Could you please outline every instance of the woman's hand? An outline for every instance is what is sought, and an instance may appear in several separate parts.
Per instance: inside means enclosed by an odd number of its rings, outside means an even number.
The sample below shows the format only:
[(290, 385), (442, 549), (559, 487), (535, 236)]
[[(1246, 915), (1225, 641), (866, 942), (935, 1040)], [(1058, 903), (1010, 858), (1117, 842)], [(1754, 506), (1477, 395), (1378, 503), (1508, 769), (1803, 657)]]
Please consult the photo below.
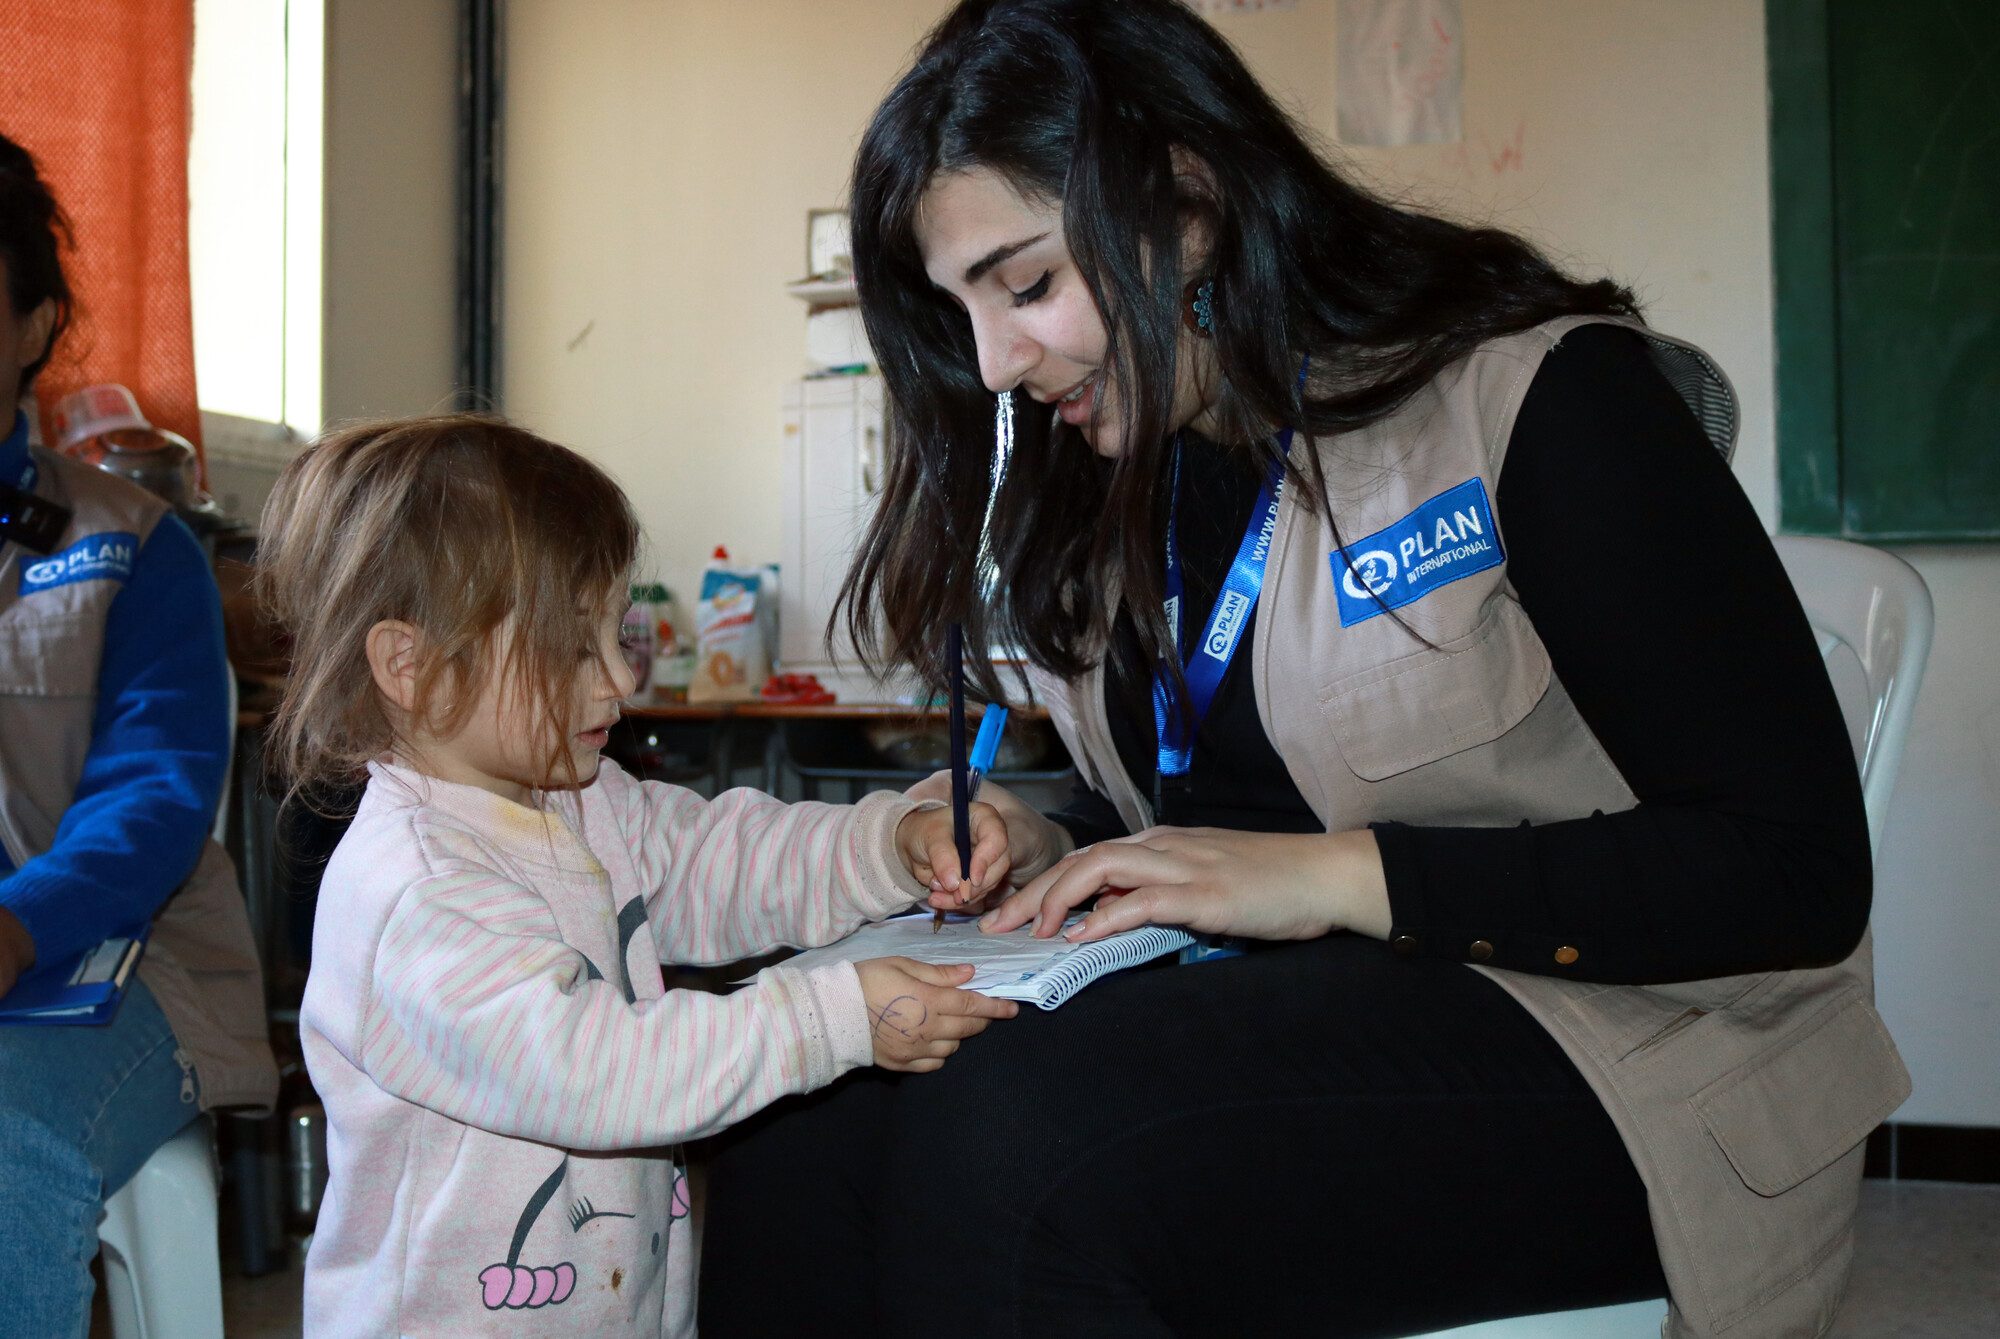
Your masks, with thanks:
[(964, 1039), (984, 1030), (991, 1019), (1015, 1017), (1018, 1004), (955, 988), (973, 976), (972, 965), (932, 965), (901, 956), (866, 960), (856, 964), (867, 1009), (875, 1063), (888, 1069), (906, 1072), (926, 1072), (938, 1070)]
[[(1004, 788), (991, 782), (982, 782), (976, 807), (990, 804), (1003, 820), (1007, 834), (1008, 880), (1015, 887), (1023, 886), (1044, 872), (1074, 847), (1068, 831), (1039, 813)], [(951, 797), (951, 774), (945, 769), (910, 787), (904, 794), (916, 801), (935, 800), (949, 805)], [(987, 900), (988, 887), (976, 898), (961, 904), (950, 889), (936, 890), (929, 903), (935, 908), (946, 911), (977, 911)]]
[(20, 976), (33, 966), (36, 956), (35, 944), (22, 922), (9, 910), (0, 907), (0, 998), (9, 993)]
[(1036, 937), (1054, 935), (1073, 908), (1102, 893), (1095, 909), (1066, 935), (1077, 943), (1147, 924), (1176, 924), (1197, 932), (1273, 940), (1310, 939), (1340, 928), (1386, 939), (1391, 921), (1380, 855), (1372, 833), (1365, 830), (1330, 834), (1267, 834), (1208, 828), (1155, 827), (1135, 836), (1096, 844), (1070, 854), (1004, 902), (980, 924), (988, 932), (1003, 932), (1033, 921)]

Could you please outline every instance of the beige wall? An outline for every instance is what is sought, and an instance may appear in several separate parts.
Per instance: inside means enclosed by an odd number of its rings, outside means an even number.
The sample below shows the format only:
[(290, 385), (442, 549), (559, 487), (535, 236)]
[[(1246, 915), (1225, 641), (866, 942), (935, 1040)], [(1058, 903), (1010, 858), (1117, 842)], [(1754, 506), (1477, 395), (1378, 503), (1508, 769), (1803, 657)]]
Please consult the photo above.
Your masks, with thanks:
[(1898, 548), (1926, 580), (1935, 603), (1936, 634), (1877, 865), (1874, 917), (1879, 1004), (1915, 1080), (1915, 1091), (1897, 1119), (1936, 1124), (2000, 1126), (2000, 971), (2000, 785), (2000, 599), (2000, 553), (1991, 546), (1955, 545)]
[[(1464, 144), (1333, 150), (1389, 195), (1407, 194), (1473, 221), (1494, 223), (1529, 236), (1579, 274), (1607, 274), (1635, 287), (1654, 325), (1706, 347), (1726, 368), (1743, 400), (1744, 424), (1736, 471), (1769, 524), (1775, 507), (1763, 7), (1747, 0), (1476, 0), (1465, 5)], [(1296, 10), (1220, 20), (1256, 72), (1330, 143), (1335, 130), (1334, 11), (1332, 0), (1301, 0)]]
[(781, 289), (803, 273), (806, 209), (843, 203), (847, 169), (865, 119), (941, 7), (933, 0), (780, 0), (748, 6), (713, 0), (511, 0), (506, 9), (503, 377), (509, 414), (591, 454), (617, 474), (635, 499), (667, 581), (689, 598), (702, 559), (720, 542), (740, 558), (774, 562), (778, 555), (780, 393), (804, 369), (803, 307)]
[[(740, 558), (775, 559), (778, 542), (779, 395), (802, 369), (802, 308), (780, 289), (801, 271), (805, 210), (842, 202), (852, 152), (867, 116), (944, 5), (937, 0), (769, 0), (753, 7), (717, 0), (512, 0), (507, 7), (504, 388), (509, 413), (591, 453), (625, 481), (649, 526), (663, 576), (684, 592), (711, 546), (725, 541)], [(1390, 189), (1414, 188), (1457, 209), (1528, 230), (1583, 269), (1607, 268), (1639, 286), (1661, 327), (1704, 343), (1728, 366), (1746, 400), (1746, 428), (1739, 472), (1768, 516), (1773, 490), (1761, 7), (1746, 0), (1483, 0), (1467, 8), (1466, 145), (1355, 151), (1355, 161)], [(1333, 126), (1334, 0), (1300, 0), (1297, 9), (1221, 20), (1259, 74), (1325, 135)]]
[(425, 413), (449, 406), (455, 369), (456, 6), (452, 0), (326, 0), (324, 361), (323, 414), (328, 421), (361, 416)]

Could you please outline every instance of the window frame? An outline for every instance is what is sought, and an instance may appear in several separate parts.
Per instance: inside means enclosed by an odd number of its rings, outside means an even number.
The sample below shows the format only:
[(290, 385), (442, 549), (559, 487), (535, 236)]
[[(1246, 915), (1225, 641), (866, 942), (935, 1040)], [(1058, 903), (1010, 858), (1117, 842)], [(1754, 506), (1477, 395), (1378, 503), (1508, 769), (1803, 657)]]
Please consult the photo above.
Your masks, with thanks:
[[(283, 0), (283, 130), (281, 180), (280, 294), (275, 335), (281, 345), (276, 385), (277, 417), (269, 420), (200, 405), (204, 452), (226, 461), (270, 467), (285, 464), (300, 443), (319, 431), (323, 409), (325, 114), (327, 0)], [(191, 301), (201, 304), (203, 288), (191, 282)], [(229, 67), (222, 65), (207, 72), (226, 77)], [(203, 383), (197, 363), (196, 388), (199, 398)], [(197, 24), (197, 47), (205, 25)], [(191, 197), (198, 182), (190, 176)]]

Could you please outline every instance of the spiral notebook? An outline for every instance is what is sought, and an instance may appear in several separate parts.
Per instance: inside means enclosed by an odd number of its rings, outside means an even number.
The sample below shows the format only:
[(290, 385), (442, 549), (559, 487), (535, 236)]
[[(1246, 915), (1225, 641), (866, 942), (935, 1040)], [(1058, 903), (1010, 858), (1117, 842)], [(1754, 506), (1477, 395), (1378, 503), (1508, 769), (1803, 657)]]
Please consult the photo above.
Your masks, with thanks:
[(1052, 1010), (1102, 976), (1174, 952), (1195, 941), (1191, 934), (1175, 927), (1148, 926), (1077, 946), (1058, 937), (1036, 939), (1027, 927), (1005, 934), (981, 934), (973, 917), (952, 917), (934, 935), (928, 910), (868, 925), (836, 943), (798, 954), (785, 965), (804, 968), (899, 955), (937, 964), (971, 963), (976, 973), (963, 988)]

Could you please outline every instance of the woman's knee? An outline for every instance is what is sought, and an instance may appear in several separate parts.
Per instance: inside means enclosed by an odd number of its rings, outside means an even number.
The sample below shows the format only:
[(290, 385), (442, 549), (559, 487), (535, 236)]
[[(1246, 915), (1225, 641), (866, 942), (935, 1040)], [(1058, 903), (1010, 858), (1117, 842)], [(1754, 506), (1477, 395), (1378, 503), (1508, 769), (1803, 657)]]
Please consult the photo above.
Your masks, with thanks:
[(8, 1256), (34, 1256), (51, 1261), (82, 1253), (84, 1260), (94, 1251), (96, 1218), (103, 1199), (101, 1175), (77, 1141), (38, 1118), (0, 1107), (0, 1239)]

